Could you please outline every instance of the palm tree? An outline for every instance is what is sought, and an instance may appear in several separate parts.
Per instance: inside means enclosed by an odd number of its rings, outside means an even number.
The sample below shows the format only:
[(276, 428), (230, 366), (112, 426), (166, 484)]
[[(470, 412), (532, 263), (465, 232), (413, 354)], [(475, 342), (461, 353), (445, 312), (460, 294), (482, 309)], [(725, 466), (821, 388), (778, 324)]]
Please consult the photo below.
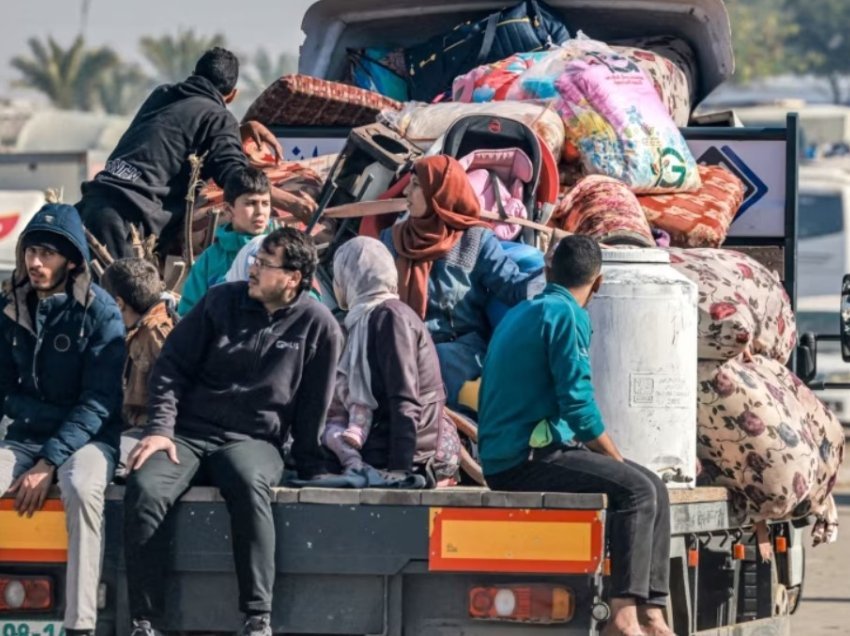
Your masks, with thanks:
[(175, 36), (167, 35), (156, 37), (143, 37), (140, 41), (140, 47), (142, 54), (155, 71), (155, 78), (157, 82), (174, 83), (185, 80), (193, 71), (198, 60), (207, 50), (216, 46), (225, 46), (225, 37), (221, 34), (215, 34), (209, 37), (201, 36), (196, 36), (193, 30), (180, 31)]
[(297, 57), (288, 53), (281, 54), (275, 59), (264, 49), (260, 49), (254, 56), (251, 64), (244, 72), (240, 72), (239, 93), (235, 101), (231, 106), (232, 111), (239, 119), (245, 113), (253, 102), (266, 88), (283, 75), (297, 72)]
[(98, 87), (98, 94), (101, 105), (106, 112), (111, 114), (128, 115), (133, 113), (140, 105), (152, 87), (153, 82), (143, 71), (139, 66), (135, 65), (122, 65), (113, 69), (107, 73)]
[(284, 75), (297, 72), (297, 57), (289, 53), (282, 53), (274, 61), (266, 49), (261, 49), (254, 55), (252, 72), (244, 73), (244, 91), (249, 94), (258, 95), (277, 79)]
[(53, 106), (62, 109), (72, 109), (91, 110), (98, 105), (98, 85), (102, 82), (105, 75), (120, 64), (117, 54), (109, 48), (87, 49), (83, 37), (79, 35), (68, 49), (63, 49), (52, 37), (48, 37), (46, 43), (34, 38), (27, 40), (32, 57), (16, 56), (11, 61), (11, 65), (21, 74), (21, 78), (13, 82), (14, 86), (36, 90), (46, 95)]

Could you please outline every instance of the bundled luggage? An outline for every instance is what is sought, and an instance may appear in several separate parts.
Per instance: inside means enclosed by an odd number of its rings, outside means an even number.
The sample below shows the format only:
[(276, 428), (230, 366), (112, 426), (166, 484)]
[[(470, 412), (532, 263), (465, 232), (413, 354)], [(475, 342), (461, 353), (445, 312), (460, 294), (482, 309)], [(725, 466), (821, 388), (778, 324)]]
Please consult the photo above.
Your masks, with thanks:
[(796, 346), (796, 325), (791, 303), (777, 275), (745, 255), (727, 250), (670, 248), (671, 265), (699, 285), (698, 374), (698, 455), (702, 464), (701, 484), (728, 487), (735, 495), (735, 505), (753, 521), (774, 521), (814, 514), (827, 526), (835, 521), (830, 496), (843, 457), (844, 435), (840, 422), (796, 376), (784, 366)]
[(787, 294), (777, 275), (750, 257), (735, 251), (714, 249), (682, 249), (670, 248), (671, 265), (699, 285), (699, 331), (698, 354), (701, 360), (725, 360), (738, 357), (747, 351), (773, 359), (785, 364), (796, 346), (796, 320)]
[(636, 196), (622, 182), (604, 176), (592, 175), (584, 178), (560, 200), (553, 215), (552, 223), (566, 231), (590, 236), (605, 244), (627, 244), (654, 248), (655, 244), (651, 230)]
[(514, 6), (492, 14), (481, 20), (461, 23), (448, 32), (434, 37), (405, 51), (411, 98), (429, 102), (451, 88), (454, 78), (476, 66), (500, 60), (514, 53), (544, 49), (563, 43), (571, 36), (566, 26), (553, 10), (540, 0), (523, 0)]
[[(639, 66), (604, 43), (580, 35), (559, 47), (548, 52), (518, 54), (491, 67), (479, 68), (456, 80), (454, 94), (456, 98), (484, 101), (498, 99), (551, 101), (563, 119), (566, 133), (565, 158), (579, 160), (586, 174), (599, 174), (620, 180), (637, 193), (653, 193), (694, 191), (701, 185), (696, 163), (682, 135), (676, 126), (651, 81)], [(487, 80), (491, 73), (496, 77), (493, 81)]]
[[(527, 221), (593, 237), (603, 244), (651, 247), (668, 242), (672, 266), (698, 285), (698, 455), (703, 464), (702, 482), (731, 488), (737, 506), (753, 521), (776, 520), (810, 514), (833, 518), (830, 496), (843, 455), (844, 436), (836, 417), (784, 366), (796, 346), (796, 318), (778, 275), (742, 253), (719, 250), (745, 198), (745, 183), (721, 166), (698, 166), (679, 127), (687, 126), (700, 84), (696, 55), (688, 42), (668, 35), (604, 43), (578, 33), (574, 38), (557, 13), (540, 0), (523, 0), (512, 6), (465, 23), (413, 47), (375, 46), (348, 50), (348, 84), (298, 74), (281, 77), (258, 97), (244, 117), (271, 126), (313, 126), (353, 128), (339, 156), (279, 165), (250, 143), (244, 148), (252, 165), (261, 167), (270, 178), (275, 215), (315, 228), (321, 207), (385, 199), (398, 206), (405, 190), (410, 164), (425, 153), (443, 153), (459, 160), (483, 209), (502, 217), (486, 216), (507, 254), (523, 272), (538, 272), (543, 264), (541, 243)], [(333, 222), (327, 258), (348, 235), (377, 232), (393, 215), (375, 215), (363, 223), (356, 214)], [(209, 236), (211, 211), (222, 204), (223, 192), (210, 183), (202, 190), (193, 223), (196, 241)], [(485, 310), (491, 329), (505, 316), (507, 306), (491, 298)]]
[(657, 93), (677, 126), (683, 127), (688, 125), (692, 105), (689, 82), (685, 71), (660, 54), (640, 48), (625, 46), (611, 46), (612, 50), (633, 62), (650, 78)]
[(841, 424), (814, 394), (780, 362), (763, 356), (756, 356), (751, 363), (738, 358), (722, 362), (704, 361), (699, 364), (698, 451), (703, 469), (702, 482), (727, 487), (736, 495), (734, 500), (738, 508), (754, 521), (780, 520), (813, 514), (822, 517), (830, 517), (829, 496), (835, 484), (844, 451), (844, 434)]

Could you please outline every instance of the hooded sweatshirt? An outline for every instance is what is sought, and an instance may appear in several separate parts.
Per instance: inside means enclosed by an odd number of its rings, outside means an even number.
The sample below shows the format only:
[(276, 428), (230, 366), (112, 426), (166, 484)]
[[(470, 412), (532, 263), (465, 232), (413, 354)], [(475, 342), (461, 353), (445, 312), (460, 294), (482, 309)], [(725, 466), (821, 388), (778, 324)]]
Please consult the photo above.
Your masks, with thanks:
[(102, 197), (118, 203), (126, 219), (143, 225), (146, 234), (162, 235), (168, 226), (169, 233), (180, 227), (184, 214), (191, 169), (188, 158), (191, 154), (206, 155), (201, 173), (203, 179), (213, 179), (221, 186), (231, 174), (247, 167), (247, 159), (242, 149), (238, 121), (228, 110), (222, 96), (211, 82), (203, 77), (193, 75), (184, 82), (157, 87), (144, 103), (109, 158), (104, 169), (93, 180), (82, 185), (83, 198)]
[[(13, 290), (3, 297), (3, 311), (0, 317), (0, 399), (4, 414), (12, 420), (7, 432), (7, 440), (40, 445), (38, 456), (59, 467), (77, 450), (91, 441), (101, 441), (117, 449), (121, 429), (122, 373), (125, 353), (124, 327), (117, 304), (106, 292), (92, 282), (88, 265), (89, 253), (79, 215), (71, 205), (47, 204), (36, 214), (21, 234), (18, 244), (16, 269), (13, 275)], [(36, 231), (53, 232), (67, 239), (79, 253), (80, 267), (70, 276), (66, 290), (39, 301), (29, 283), (22, 246), (25, 236)]]
[(252, 234), (235, 231), (231, 223), (218, 227), (215, 235), (216, 241), (204, 251), (193, 265), (183, 288), (178, 310), (180, 316), (187, 314), (207, 291), (212, 286), (226, 281), (228, 272), (242, 249), (257, 237)]

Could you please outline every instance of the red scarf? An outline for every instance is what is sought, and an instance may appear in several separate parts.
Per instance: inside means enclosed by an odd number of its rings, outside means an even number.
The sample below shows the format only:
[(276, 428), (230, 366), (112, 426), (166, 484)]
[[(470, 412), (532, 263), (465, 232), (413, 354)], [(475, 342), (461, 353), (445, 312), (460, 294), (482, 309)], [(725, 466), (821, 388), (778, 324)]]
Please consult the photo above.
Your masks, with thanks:
[(475, 226), (487, 226), (480, 218), (480, 205), (463, 168), (454, 158), (444, 155), (422, 158), (413, 165), (428, 206), (427, 214), (417, 218), (411, 217), (393, 227), (393, 242), (398, 255), (396, 262), (399, 274), (399, 296), (424, 319), (426, 314), (428, 295), (428, 282), (433, 262), (445, 256), (459, 240), (465, 230)]

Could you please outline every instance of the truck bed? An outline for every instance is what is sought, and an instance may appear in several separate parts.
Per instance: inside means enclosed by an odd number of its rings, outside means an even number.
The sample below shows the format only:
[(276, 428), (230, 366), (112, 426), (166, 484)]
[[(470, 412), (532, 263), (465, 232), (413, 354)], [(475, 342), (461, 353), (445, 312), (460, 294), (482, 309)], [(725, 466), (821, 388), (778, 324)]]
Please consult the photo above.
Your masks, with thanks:
[[(273, 514), (278, 534), (274, 617), (275, 629), (285, 633), (456, 636), (477, 636), (494, 627), (470, 622), (467, 610), (468, 589), (475, 585), (556, 580), (574, 590), (576, 607), (582, 610), (568, 625), (554, 629), (565, 636), (590, 633), (592, 620), (587, 612), (594, 602), (596, 577), (601, 566), (602, 548), (591, 540), (590, 526), (601, 527), (608, 501), (602, 494), (523, 493), (494, 492), (480, 487), (419, 491), (371, 489), (274, 488)], [(216, 631), (236, 629), (239, 625), (229, 519), (223, 500), (216, 488), (194, 487), (180, 500), (171, 519), (173, 538), (167, 560), (170, 573), (165, 581), (167, 601), (166, 620), (170, 629), (182, 631)], [(685, 546), (697, 537), (707, 541), (712, 534), (719, 540), (740, 530), (742, 520), (733, 512), (728, 491), (722, 488), (671, 489), (674, 581), (687, 582)], [(110, 486), (107, 492), (102, 582), (105, 601), (100, 617), (104, 633), (122, 634), (129, 623), (123, 553), (123, 486)], [(526, 574), (501, 569), (498, 563), (509, 563), (510, 553), (529, 548), (521, 525), (509, 525), (535, 515), (567, 519), (557, 542), (588, 551), (592, 558), (582, 568), (559, 569), (558, 562)], [(507, 533), (510, 550), (494, 553), (496, 564), (485, 558), (481, 568), (439, 567), (434, 536), (437, 517), (467, 516), (473, 525), (467, 536), (467, 549), (482, 537), (493, 538), (492, 519)], [(0, 501), (0, 528), (17, 527), (17, 538), (43, 536), (38, 526), (57, 528), (58, 502), (29, 520), (18, 518), (8, 500)], [(25, 573), (48, 571), (60, 581), (65, 561), (37, 564), (5, 560), (0, 569)], [(526, 633), (519, 627), (497, 626), (504, 635)], [(60, 597), (49, 619), (60, 619), (64, 600)], [(681, 604), (686, 611), (691, 602)]]

